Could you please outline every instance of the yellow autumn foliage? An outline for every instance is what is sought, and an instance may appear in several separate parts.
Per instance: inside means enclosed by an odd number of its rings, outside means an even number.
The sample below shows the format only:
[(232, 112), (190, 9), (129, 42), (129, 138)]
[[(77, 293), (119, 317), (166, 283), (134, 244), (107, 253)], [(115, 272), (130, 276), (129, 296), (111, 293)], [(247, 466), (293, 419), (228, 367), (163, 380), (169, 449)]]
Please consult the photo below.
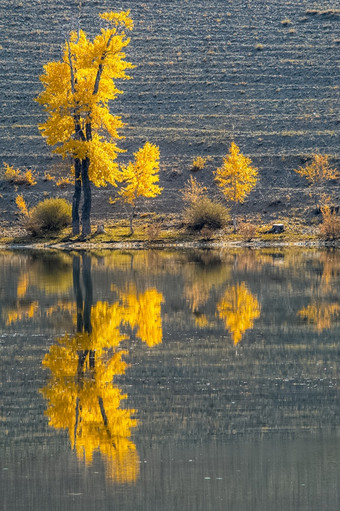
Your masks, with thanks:
[(29, 212), (27, 206), (27, 205), (22, 195), (21, 196), (20, 194), (16, 196), (16, 204), (20, 212), (26, 217), (30, 216), (29, 215)]
[[(120, 407), (121, 401), (127, 397), (113, 382), (116, 375), (124, 374), (128, 364), (121, 358), (128, 353), (120, 349), (119, 344), (128, 338), (121, 330), (128, 324), (132, 330), (136, 330), (136, 335), (150, 347), (162, 342), (161, 304), (164, 296), (152, 288), (140, 294), (132, 285), (124, 292), (117, 290), (118, 299), (112, 304), (100, 300), (90, 308), (90, 329), (57, 339), (59, 343), (52, 346), (42, 362), (51, 372), (50, 382), (40, 391), (48, 403), (46, 414), (49, 418), (49, 425), (55, 428), (68, 430), (71, 446), (76, 452), (79, 459), (84, 459), (86, 464), (91, 464), (95, 452), (99, 452), (104, 460), (108, 478), (119, 483), (134, 483), (139, 475), (139, 458), (134, 444), (130, 439), (132, 430), (137, 424), (137, 420), (133, 418), (135, 411)], [(84, 316), (86, 311), (80, 309), (79, 313)]]
[(297, 173), (301, 176), (306, 178), (314, 188), (315, 187), (322, 185), (325, 181), (340, 178), (340, 173), (336, 169), (331, 167), (329, 160), (329, 156), (320, 154), (313, 154), (311, 162), (294, 170)]
[(118, 131), (123, 125), (120, 117), (111, 114), (109, 110), (109, 102), (115, 99), (120, 92), (115, 83), (115, 79), (129, 79), (126, 70), (134, 67), (125, 58), (124, 48), (130, 43), (126, 32), (132, 29), (133, 24), (128, 11), (117, 13), (104, 13), (99, 16), (109, 24), (91, 41), (82, 30), (72, 32), (65, 43), (61, 60), (47, 63), (44, 67), (44, 73), (40, 78), (44, 88), (36, 100), (43, 106), (48, 117), (46, 121), (38, 126), (48, 145), (54, 146), (54, 152), (65, 158), (70, 156), (81, 161), (89, 159), (89, 178), (97, 186), (104, 186), (108, 183), (115, 185), (119, 174), (118, 167), (115, 160), (120, 150), (114, 141), (120, 137)]
[(31, 319), (35, 316), (39, 309), (39, 302), (35, 301), (28, 305), (25, 305), (18, 303), (15, 309), (11, 309), (7, 311), (6, 316), (7, 317), (6, 322), (6, 326), (16, 323), (25, 319)]
[(89, 367), (89, 363), (85, 361), (85, 368), (79, 370), (79, 357), (81, 352), (76, 347), (82, 345), (81, 335), (75, 344), (70, 336), (59, 339), (59, 344), (51, 347), (50, 351), (43, 360), (43, 365), (51, 370), (50, 382), (40, 391), (49, 404), (45, 413), (49, 418), (49, 425), (55, 428), (68, 430), (71, 446), (76, 452), (79, 459), (83, 459), (88, 466), (92, 463), (95, 452), (99, 452), (105, 461), (107, 477), (118, 483), (134, 483), (139, 475), (139, 459), (135, 444), (130, 439), (131, 431), (138, 423), (132, 416), (136, 411), (120, 408), (121, 401), (127, 398), (118, 387), (113, 384), (114, 377), (125, 372), (127, 365), (122, 359), (123, 351), (116, 352), (109, 358), (95, 353), (95, 367)]
[(130, 325), (131, 329), (136, 329), (136, 336), (144, 342), (150, 347), (156, 346), (162, 342), (163, 333), (162, 329), (161, 306), (163, 302), (163, 295), (154, 288), (148, 289), (143, 293), (138, 293), (132, 284), (126, 293), (120, 293), (120, 299), (122, 303), (123, 311), (123, 323)]
[(138, 197), (148, 197), (150, 198), (160, 194), (163, 189), (158, 185), (159, 177), (159, 149), (156, 145), (146, 142), (147, 143), (134, 154), (135, 160), (127, 165), (122, 167), (120, 180), (125, 184), (119, 192), (119, 196), (127, 203), (133, 206), (135, 206)]
[(260, 317), (260, 305), (257, 299), (247, 288), (245, 283), (241, 283), (227, 288), (223, 297), (217, 305), (217, 310), (219, 318), (225, 322), (225, 326), (231, 334), (235, 345), (237, 345), (241, 340), (245, 332), (253, 327), (254, 320)]
[(215, 172), (215, 181), (227, 199), (233, 202), (238, 202), (242, 203), (253, 188), (257, 181), (257, 177), (258, 173), (257, 168), (251, 166), (251, 159), (241, 154), (238, 146), (233, 141), (231, 144), (230, 151), (224, 158), (222, 167), (218, 168)]

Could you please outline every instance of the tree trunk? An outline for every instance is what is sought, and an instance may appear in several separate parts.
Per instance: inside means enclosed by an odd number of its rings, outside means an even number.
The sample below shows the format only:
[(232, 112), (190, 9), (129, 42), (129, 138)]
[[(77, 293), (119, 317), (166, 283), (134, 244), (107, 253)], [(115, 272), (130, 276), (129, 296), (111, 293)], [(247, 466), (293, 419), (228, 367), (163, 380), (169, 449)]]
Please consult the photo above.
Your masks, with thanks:
[(89, 158), (84, 159), (86, 160), (82, 160), (81, 172), (83, 189), (83, 194), (84, 200), (82, 210), (82, 235), (85, 236), (91, 234), (91, 224), (90, 220), (91, 208), (91, 189), (89, 177), (88, 173), (89, 169), (90, 162)]
[(130, 235), (133, 235), (134, 231), (133, 226), (133, 211), (132, 214), (131, 213), (129, 221), (130, 227)]
[(234, 215), (233, 214), (232, 221), (233, 225), (234, 233), (236, 233), (238, 229), (236, 216)]
[(79, 207), (81, 195), (81, 160), (75, 159), (74, 161), (75, 173), (74, 192), (72, 206), (72, 235), (78, 235), (80, 231), (79, 212)]
[(134, 206), (136, 205), (132, 206), (132, 210), (129, 221), (130, 227), (130, 235), (132, 236), (134, 234), (133, 221), (135, 214), (135, 212), (136, 206)]

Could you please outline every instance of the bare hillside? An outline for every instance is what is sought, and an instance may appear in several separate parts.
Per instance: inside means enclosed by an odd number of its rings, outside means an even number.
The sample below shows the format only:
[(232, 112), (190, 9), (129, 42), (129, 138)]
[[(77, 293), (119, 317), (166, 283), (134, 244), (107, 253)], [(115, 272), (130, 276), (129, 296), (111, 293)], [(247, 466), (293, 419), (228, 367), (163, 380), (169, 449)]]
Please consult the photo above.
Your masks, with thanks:
[[(152, 204), (159, 211), (179, 211), (178, 191), (188, 177), (193, 156), (211, 156), (211, 161), (199, 177), (209, 185), (212, 181), (210, 171), (218, 167), (233, 138), (243, 153), (249, 155), (261, 172), (259, 185), (245, 207), (264, 213), (274, 203), (288, 207), (290, 202), (297, 206), (308, 200), (303, 181), (291, 171), (311, 154), (317, 152), (331, 154), (336, 165), (339, 155), (339, 29), (340, 11), (338, 2), (301, 0), (280, 2), (275, 0), (137, 1), (101, 1), (82, 1), (81, 24), (85, 31), (94, 33), (98, 24), (97, 14), (106, 10), (130, 9), (135, 25), (127, 57), (137, 66), (132, 73), (133, 80), (121, 83), (124, 94), (112, 106), (113, 111), (121, 114), (126, 124), (122, 145), (127, 151), (123, 158), (128, 158), (145, 140), (160, 145), (163, 195)], [(0, 50), (1, 88), (0, 160), (15, 165), (35, 168), (41, 173), (60, 163), (53, 158), (39, 133), (37, 125), (44, 118), (40, 106), (33, 101), (41, 89), (39, 77), (46, 62), (59, 58), (65, 30), (75, 25), (78, 12), (77, 1), (34, 0), (27, 2), (0, 0), (2, 14)], [(0, 191), (0, 214), (10, 221), (15, 210), (14, 194), (4, 185)], [(95, 192), (94, 211), (98, 217), (112, 214), (102, 206), (113, 191)], [(33, 203), (41, 196), (42, 188), (26, 190)], [(71, 188), (61, 193), (70, 197)], [(47, 189), (47, 193), (55, 193), (60, 190)]]

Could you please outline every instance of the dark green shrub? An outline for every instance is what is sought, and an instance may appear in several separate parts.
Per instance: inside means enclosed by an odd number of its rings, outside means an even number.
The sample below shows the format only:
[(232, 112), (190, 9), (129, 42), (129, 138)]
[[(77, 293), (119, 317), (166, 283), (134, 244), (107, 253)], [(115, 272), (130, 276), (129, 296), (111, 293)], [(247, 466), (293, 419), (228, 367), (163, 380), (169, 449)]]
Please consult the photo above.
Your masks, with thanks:
[(199, 231), (204, 227), (214, 230), (220, 229), (226, 226), (229, 221), (230, 223), (230, 217), (229, 210), (223, 206), (220, 202), (213, 201), (204, 195), (198, 200), (191, 203), (184, 211), (184, 221), (189, 229)]
[(58, 232), (71, 223), (71, 206), (65, 199), (58, 198), (46, 199), (38, 204), (30, 210), (26, 229), (34, 235), (50, 232), (54, 233)]

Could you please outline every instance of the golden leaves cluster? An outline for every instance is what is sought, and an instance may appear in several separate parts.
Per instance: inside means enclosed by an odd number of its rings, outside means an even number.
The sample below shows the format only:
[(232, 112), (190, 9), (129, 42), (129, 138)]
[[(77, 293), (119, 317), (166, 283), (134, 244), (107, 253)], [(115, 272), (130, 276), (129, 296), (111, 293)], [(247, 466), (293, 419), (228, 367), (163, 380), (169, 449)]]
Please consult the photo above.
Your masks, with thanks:
[(132, 29), (133, 24), (128, 11), (117, 13), (105, 13), (100, 16), (109, 24), (91, 42), (83, 30), (73, 31), (64, 46), (63, 55), (60, 61), (47, 63), (44, 67), (44, 73), (40, 78), (44, 88), (37, 100), (44, 108), (49, 118), (39, 127), (48, 144), (55, 147), (54, 152), (64, 157), (69, 156), (75, 159), (90, 159), (89, 177), (97, 187), (109, 183), (115, 185), (118, 174), (118, 167), (115, 161), (119, 149), (114, 141), (120, 137), (118, 131), (123, 125), (120, 117), (112, 115), (109, 110), (109, 102), (115, 99), (120, 92), (115, 83), (115, 79), (129, 79), (126, 70), (133, 68), (132, 64), (126, 61), (124, 50), (129, 43), (127, 32)]
[(340, 177), (340, 173), (336, 169), (331, 167), (329, 160), (329, 156), (320, 154), (314, 154), (310, 163), (306, 164), (305, 166), (301, 166), (297, 169), (294, 169), (299, 175), (306, 178), (310, 182), (312, 186), (317, 186), (323, 183), (328, 180), (337, 179)]
[(258, 172), (256, 167), (251, 166), (251, 159), (241, 154), (238, 146), (233, 142), (232, 142), (229, 153), (224, 158), (222, 167), (218, 168), (215, 172), (215, 181), (227, 199), (233, 202), (243, 202), (255, 185), (257, 181)]
[(217, 307), (219, 318), (225, 322), (225, 327), (230, 331), (235, 345), (237, 345), (241, 340), (246, 330), (253, 328), (254, 320), (259, 318), (261, 309), (257, 299), (247, 288), (244, 282), (227, 288), (224, 295), (218, 304)]
[(146, 142), (144, 146), (137, 151), (134, 155), (135, 159), (127, 165), (122, 167), (120, 179), (124, 184), (118, 195), (127, 203), (134, 206), (138, 197), (147, 197), (151, 198), (161, 193), (162, 189), (158, 184), (159, 180), (159, 149), (156, 145)]
[[(122, 358), (129, 353), (120, 349), (120, 345), (128, 336), (122, 332), (122, 327), (130, 326), (137, 336), (150, 347), (162, 342), (161, 304), (164, 296), (152, 287), (139, 294), (134, 286), (130, 285), (126, 291), (117, 290), (118, 300), (112, 304), (100, 300), (92, 306), (90, 316), (91, 332), (80, 332), (74, 335), (66, 335), (59, 339), (57, 345), (53, 345), (43, 361), (43, 365), (51, 370), (50, 382), (40, 391), (48, 402), (46, 413), (50, 426), (68, 430), (71, 445), (79, 458), (84, 459), (87, 464), (91, 464), (96, 450), (104, 457), (108, 478), (120, 483), (132, 483), (137, 479), (139, 472), (139, 460), (135, 445), (130, 439), (131, 431), (137, 424), (137, 420), (133, 418), (135, 411), (120, 407), (121, 401), (128, 397), (113, 383), (115, 376), (124, 374), (128, 365)], [(94, 359), (91, 365), (91, 355)]]

